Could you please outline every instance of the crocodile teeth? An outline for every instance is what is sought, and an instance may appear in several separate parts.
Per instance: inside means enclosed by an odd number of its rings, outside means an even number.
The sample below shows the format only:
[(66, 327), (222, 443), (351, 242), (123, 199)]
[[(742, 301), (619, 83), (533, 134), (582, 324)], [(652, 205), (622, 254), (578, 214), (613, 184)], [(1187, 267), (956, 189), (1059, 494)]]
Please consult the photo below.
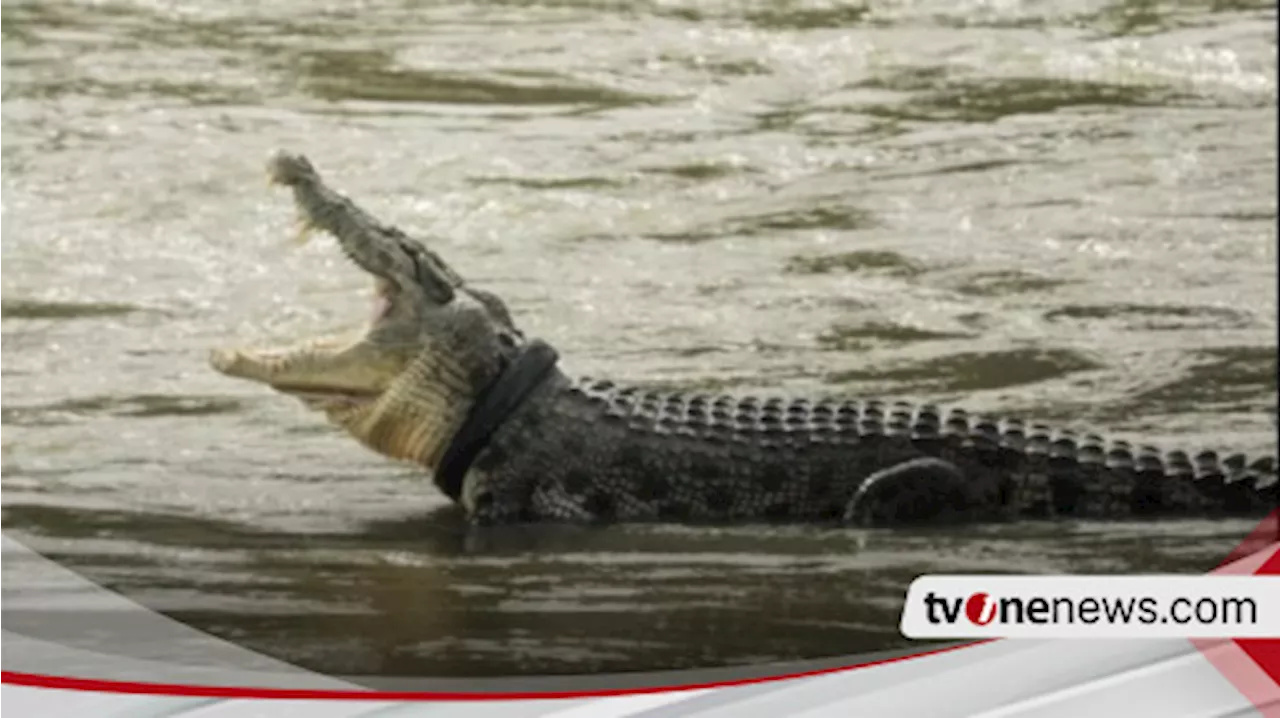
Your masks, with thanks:
[(376, 278), (374, 285), (374, 302), (372, 320), (375, 323), (384, 318), (390, 312), (392, 304), (392, 298), (391, 293), (393, 289), (392, 285), (387, 281), (381, 278)]
[(300, 247), (306, 244), (314, 233), (316, 229), (315, 225), (309, 221), (306, 217), (298, 217), (295, 224), (295, 228), (291, 243)]

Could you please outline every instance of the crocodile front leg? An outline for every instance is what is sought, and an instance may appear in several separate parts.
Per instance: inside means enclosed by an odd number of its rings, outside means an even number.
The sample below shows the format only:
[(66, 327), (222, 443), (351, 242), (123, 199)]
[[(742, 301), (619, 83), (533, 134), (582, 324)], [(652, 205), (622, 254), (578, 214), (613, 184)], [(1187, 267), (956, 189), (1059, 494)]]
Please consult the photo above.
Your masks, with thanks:
[(964, 513), (971, 503), (968, 483), (960, 469), (952, 462), (930, 457), (909, 460), (876, 472), (866, 479), (847, 503), (843, 518), (845, 524), (864, 527), (900, 525), (914, 523), (945, 521), (948, 516), (958, 516)]
[(527, 486), (523, 490), (509, 491), (492, 490), (486, 487), (475, 490), (463, 500), (468, 507), (468, 520), (474, 526), (493, 526), (539, 522), (577, 524), (597, 523), (600, 518), (583, 506), (580, 501), (566, 491), (558, 482), (544, 481)]
[(533, 515), (540, 521), (547, 521), (573, 523), (595, 523), (600, 519), (585, 508), (558, 483), (548, 483), (540, 486), (531, 494), (530, 503)]

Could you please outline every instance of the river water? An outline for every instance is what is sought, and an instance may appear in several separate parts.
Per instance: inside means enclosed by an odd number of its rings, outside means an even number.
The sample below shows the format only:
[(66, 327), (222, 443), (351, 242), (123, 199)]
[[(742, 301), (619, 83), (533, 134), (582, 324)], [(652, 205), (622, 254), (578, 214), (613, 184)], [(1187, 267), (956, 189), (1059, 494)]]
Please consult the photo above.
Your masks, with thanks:
[[(469, 280), (504, 296), (528, 334), (551, 340), (572, 372), (681, 387), (930, 400), (1095, 430), (1165, 447), (1276, 452), (1276, 8), (1259, 0), (997, 0), (507, 2), (28, 0), (3, 3), (3, 530), (95, 580), (191, 624), (311, 668), (354, 674), (458, 676), (681, 668), (849, 654), (904, 645), (896, 627), (905, 585), (921, 571), (1207, 571), (1250, 529), (1250, 521), (1023, 525), (911, 532), (745, 527), (517, 531), (476, 540), (421, 473), (366, 451), (288, 398), (213, 373), (205, 359), (213, 346), (287, 341), (365, 320), (371, 284), (323, 238), (293, 246), (289, 199), (265, 186), (264, 161), (275, 147), (307, 154), (331, 182), (379, 216), (423, 237)], [(23, 582), (22, 567), (5, 565), (6, 592)]]

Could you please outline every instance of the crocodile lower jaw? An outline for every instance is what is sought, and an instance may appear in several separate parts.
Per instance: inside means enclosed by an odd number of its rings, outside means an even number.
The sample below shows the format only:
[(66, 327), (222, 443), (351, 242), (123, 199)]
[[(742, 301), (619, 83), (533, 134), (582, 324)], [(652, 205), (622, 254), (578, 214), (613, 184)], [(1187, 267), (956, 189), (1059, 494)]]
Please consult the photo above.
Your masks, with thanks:
[(373, 401), (379, 396), (381, 392), (335, 387), (307, 386), (296, 386), (285, 384), (268, 384), (272, 389), (278, 392), (292, 396), (307, 402), (334, 403), (348, 405), (358, 405)]

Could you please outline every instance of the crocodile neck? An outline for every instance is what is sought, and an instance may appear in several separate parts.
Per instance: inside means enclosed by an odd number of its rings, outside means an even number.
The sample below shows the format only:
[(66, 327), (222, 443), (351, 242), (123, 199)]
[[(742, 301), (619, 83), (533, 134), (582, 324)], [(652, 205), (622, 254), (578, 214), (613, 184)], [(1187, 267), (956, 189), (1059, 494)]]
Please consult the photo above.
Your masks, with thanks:
[(541, 382), (547, 378), (558, 358), (558, 354), (550, 345), (535, 339), (525, 345), (490, 384), (478, 396), (460, 427), (444, 450), (442, 457), (434, 472), (435, 484), (455, 502), (460, 498), (465, 476), (476, 457), (487, 445), (493, 433), (516, 411)]

